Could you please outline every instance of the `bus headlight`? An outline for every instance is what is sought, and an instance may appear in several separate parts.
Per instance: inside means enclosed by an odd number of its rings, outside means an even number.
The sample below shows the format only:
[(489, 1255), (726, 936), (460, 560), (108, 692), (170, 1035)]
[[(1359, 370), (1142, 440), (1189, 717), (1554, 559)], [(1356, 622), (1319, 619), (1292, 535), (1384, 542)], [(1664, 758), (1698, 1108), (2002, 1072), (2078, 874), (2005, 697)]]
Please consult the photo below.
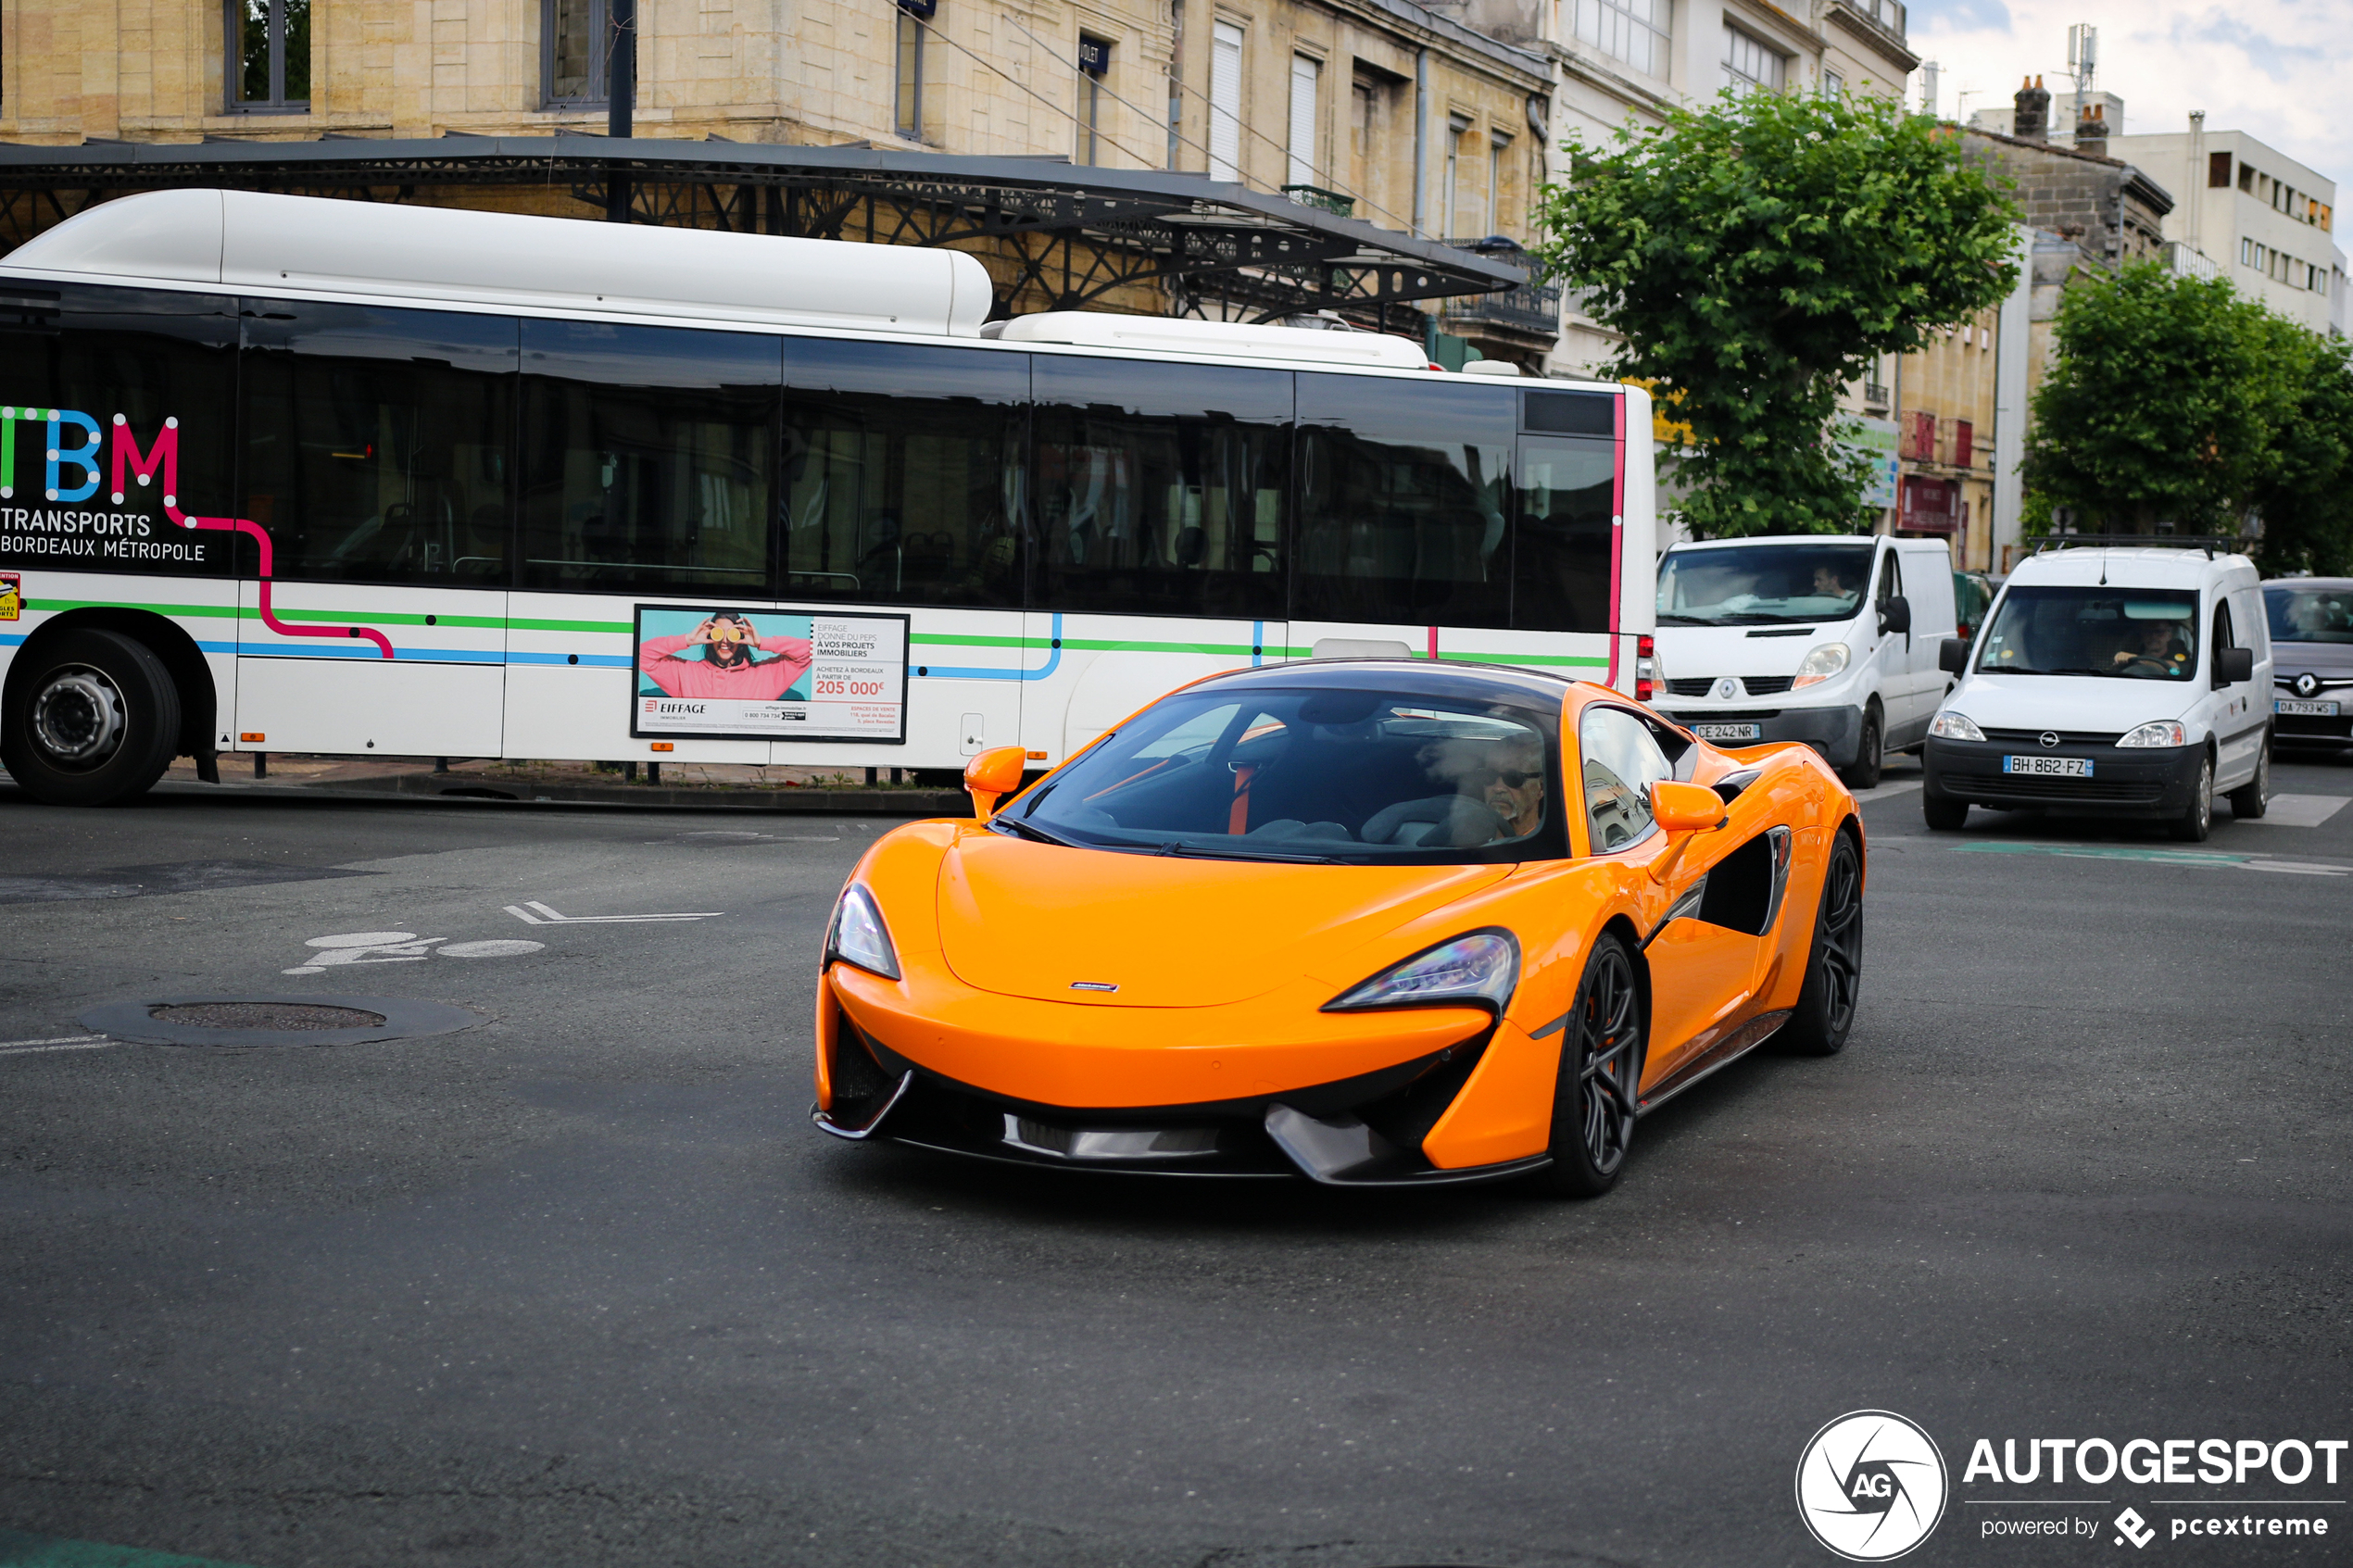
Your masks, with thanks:
[(1850, 649), (1844, 643), (1831, 643), (1816, 646), (1807, 653), (1800, 663), (1793, 683), (1793, 689), (1798, 689), (1827, 681), (1844, 671), (1849, 663)]

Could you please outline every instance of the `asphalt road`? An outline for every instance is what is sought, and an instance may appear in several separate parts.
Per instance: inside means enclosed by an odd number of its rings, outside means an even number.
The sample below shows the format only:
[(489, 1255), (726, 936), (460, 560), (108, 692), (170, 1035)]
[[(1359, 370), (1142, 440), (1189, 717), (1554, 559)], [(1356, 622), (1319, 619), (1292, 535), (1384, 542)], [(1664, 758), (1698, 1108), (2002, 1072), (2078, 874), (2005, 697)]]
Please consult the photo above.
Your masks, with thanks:
[[(1584, 1205), (1494, 1189), (1405, 1197), (1048, 1178), (826, 1141), (808, 1126), (812, 977), (825, 912), (847, 867), (887, 822), (239, 798), (191, 789), (101, 813), (50, 810), (0, 788), (0, 1528), (262, 1565), (1197, 1564), (1825, 1564), (1791, 1496), (1800, 1449), (1827, 1420), (1862, 1407), (1901, 1411), (1934, 1435), (1953, 1476), (1947, 1517), (1910, 1562), (2136, 1560), (2110, 1538), (1988, 1538), (1986, 1520), (2139, 1512), (2159, 1526), (2217, 1500), (2353, 1499), (2353, 1460), (2336, 1486), (2037, 1486), (1962, 1480), (1977, 1438), (2353, 1438), (2353, 1184), (2347, 1115), (2353, 807), (2299, 827), (2353, 792), (2353, 758), (2281, 767), (2284, 821), (2233, 823), (2190, 855), (2146, 831), (1980, 812), (1963, 835), (1927, 835), (1900, 771), (1865, 807), (1871, 838), (1865, 1002), (1850, 1047), (1830, 1060), (1755, 1056), (1644, 1122), (1618, 1192)], [(370, 1045), (233, 1049), (76, 1042), (91, 1004), (193, 993), (440, 998), (484, 1016), (462, 1033)], [(2155, 1540), (2150, 1556), (2234, 1562), (2353, 1561), (2353, 1506), (2327, 1539)], [(367, 933), (413, 939), (346, 964), (311, 939)], [(532, 900), (567, 917), (715, 912), (692, 922), (527, 923)], [(437, 948), (522, 941), (538, 951), (442, 958)]]

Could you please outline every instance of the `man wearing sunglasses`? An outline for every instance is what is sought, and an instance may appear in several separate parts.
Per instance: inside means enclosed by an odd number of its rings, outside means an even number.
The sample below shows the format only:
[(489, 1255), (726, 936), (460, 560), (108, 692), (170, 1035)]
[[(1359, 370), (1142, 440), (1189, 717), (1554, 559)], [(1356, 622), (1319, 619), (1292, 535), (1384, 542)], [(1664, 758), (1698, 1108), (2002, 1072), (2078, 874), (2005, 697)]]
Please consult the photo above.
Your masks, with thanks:
[(1470, 781), (1479, 787), (1482, 800), (1499, 821), (1499, 830), (1490, 843), (1523, 837), (1535, 832), (1542, 821), (1545, 784), (1542, 759), (1534, 746), (1503, 741), (1491, 746), (1488, 767)]

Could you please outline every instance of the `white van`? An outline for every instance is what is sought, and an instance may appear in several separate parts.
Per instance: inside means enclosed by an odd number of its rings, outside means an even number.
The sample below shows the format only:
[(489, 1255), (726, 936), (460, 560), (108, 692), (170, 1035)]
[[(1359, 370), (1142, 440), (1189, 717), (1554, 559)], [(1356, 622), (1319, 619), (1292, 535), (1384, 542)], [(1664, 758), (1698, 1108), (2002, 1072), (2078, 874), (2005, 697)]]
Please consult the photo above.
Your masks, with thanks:
[(1973, 646), (1955, 640), (1943, 649), (1943, 667), (1963, 678), (1933, 719), (1925, 750), (1924, 815), (1930, 829), (1957, 830), (1973, 804), (2164, 820), (2177, 838), (2198, 842), (2209, 834), (2214, 794), (2226, 791), (2236, 818), (2261, 817), (2271, 788), (2272, 655), (2257, 568), (2221, 541), (2182, 541), (2164, 548), (2143, 537), (2122, 546), (2079, 535), (2057, 540), (2020, 565), (2007, 581)]
[(1654, 705), (1706, 740), (1734, 744), (1793, 740), (1812, 744), (1858, 790), (1877, 784), (1883, 752), (1919, 746), (1949, 684), (1938, 662), (1940, 646), (1957, 629), (1950, 552), (1943, 541), (1867, 536), (1788, 535), (1676, 545), (1659, 560)]

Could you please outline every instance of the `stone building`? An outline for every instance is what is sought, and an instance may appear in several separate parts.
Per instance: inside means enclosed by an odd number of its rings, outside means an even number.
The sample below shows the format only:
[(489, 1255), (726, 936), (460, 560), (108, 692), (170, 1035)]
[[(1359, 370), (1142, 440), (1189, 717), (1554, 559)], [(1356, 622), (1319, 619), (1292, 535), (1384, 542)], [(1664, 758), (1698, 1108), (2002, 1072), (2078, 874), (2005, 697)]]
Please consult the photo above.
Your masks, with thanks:
[(2335, 182), (2242, 132), (2208, 132), (2195, 115), (2185, 132), (2113, 137), (2109, 149), (2158, 171), (2183, 198), (2166, 219), (2164, 235), (2208, 258), (2242, 293), (2315, 332), (2329, 332), (2339, 319), (2334, 278), (2337, 251), (2333, 239)]
[[(1325, 216), (1363, 220), (1365, 256), (1387, 254), (1377, 228), (1406, 241), (1494, 235), (1525, 242), (1552, 76), (1546, 61), (1408, 0), (1032, 0), (1015, 8), (953, 0), (850, 0), (791, 7), (734, 0), (639, 0), (633, 137), (996, 158), (1033, 174), (1060, 158), (1067, 200), (1081, 200), (1094, 170), (1181, 172), (1202, 202), (1212, 180), (1250, 192), (1262, 217), (1269, 200), (1303, 205), (1327, 238), (1317, 256), (1344, 253)], [(0, 10), (0, 142), (59, 146), (361, 139), (400, 144), (402, 169), (416, 166), (411, 143), (583, 136), (609, 129), (608, 0), (25, 0)], [(396, 178), (388, 160), (384, 179), (346, 180), (381, 198), (457, 203), (598, 217), (603, 189), (577, 179)], [(71, 169), (18, 155), (10, 166), (20, 185), (0, 195), (0, 230), (12, 244), (72, 209)], [(961, 236), (1026, 309), (1048, 301), (1034, 259), (1012, 238)], [(1249, 307), (1140, 282), (1094, 298), (1103, 307), (1250, 313)], [(661, 221), (711, 221), (711, 202), (640, 212)], [(862, 232), (918, 241), (935, 230), (870, 220)], [(1485, 288), (1501, 270), (1484, 261), (1465, 264)], [(1523, 333), (1522, 353), (1541, 356), (1550, 335)], [(337, 167), (366, 163), (367, 148), (352, 146)]]

